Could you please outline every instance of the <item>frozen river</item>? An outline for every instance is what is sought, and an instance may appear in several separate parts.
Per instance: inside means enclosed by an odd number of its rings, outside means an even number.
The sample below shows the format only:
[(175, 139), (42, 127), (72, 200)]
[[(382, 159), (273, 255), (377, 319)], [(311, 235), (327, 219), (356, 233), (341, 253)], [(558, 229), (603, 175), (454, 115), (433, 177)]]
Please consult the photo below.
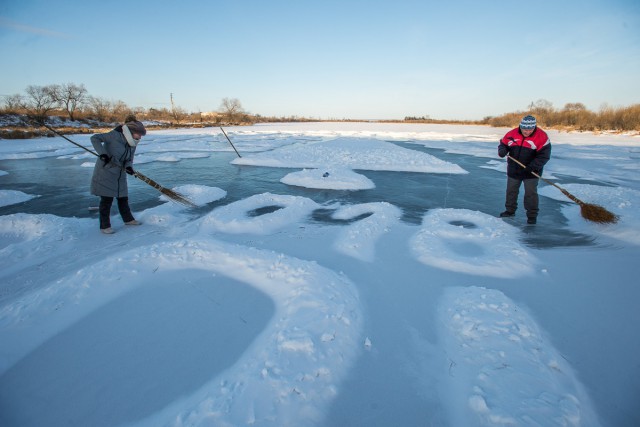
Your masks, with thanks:
[[(640, 252), (640, 158), (637, 137), (551, 133), (553, 152), (544, 174), (588, 202), (605, 206), (621, 217), (616, 225), (591, 224), (580, 217), (579, 208), (553, 187), (540, 183), (541, 210), (537, 226), (527, 226), (524, 211), (507, 221), (496, 217), (504, 208), (505, 163), (497, 157), (497, 141), (506, 130), (483, 127), (359, 123), (265, 124), (226, 129), (243, 158), (238, 158), (218, 128), (151, 131), (137, 148), (135, 168), (158, 182), (191, 198), (199, 207), (187, 208), (160, 200), (157, 190), (129, 177), (131, 206), (142, 227), (125, 227), (113, 209), (113, 236), (99, 233), (95, 197), (88, 193), (94, 158), (60, 138), (0, 142), (0, 424), (10, 426), (71, 425), (167, 425), (466, 426), (520, 425), (637, 426), (640, 382), (636, 265)], [(87, 134), (69, 137), (89, 148)]]

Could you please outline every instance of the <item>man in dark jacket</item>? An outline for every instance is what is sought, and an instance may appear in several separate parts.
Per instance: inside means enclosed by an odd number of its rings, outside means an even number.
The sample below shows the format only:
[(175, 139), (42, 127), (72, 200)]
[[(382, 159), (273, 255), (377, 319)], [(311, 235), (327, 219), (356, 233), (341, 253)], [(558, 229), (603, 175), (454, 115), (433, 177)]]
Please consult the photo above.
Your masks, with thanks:
[(498, 149), (498, 156), (503, 157), (508, 156), (521, 162), (525, 167), (520, 166), (515, 162), (508, 159), (507, 166), (507, 185), (505, 206), (506, 210), (500, 214), (500, 217), (511, 217), (515, 215), (520, 185), (524, 183), (525, 192), (524, 199), (524, 206), (527, 213), (527, 224), (536, 224), (539, 207), (537, 188), (539, 179), (532, 174), (542, 175), (544, 165), (549, 161), (551, 152), (551, 145), (549, 137), (542, 129), (538, 128), (535, 117), (528, 115), (521, 120), (519, 127), (511, 130), (501, 139)]

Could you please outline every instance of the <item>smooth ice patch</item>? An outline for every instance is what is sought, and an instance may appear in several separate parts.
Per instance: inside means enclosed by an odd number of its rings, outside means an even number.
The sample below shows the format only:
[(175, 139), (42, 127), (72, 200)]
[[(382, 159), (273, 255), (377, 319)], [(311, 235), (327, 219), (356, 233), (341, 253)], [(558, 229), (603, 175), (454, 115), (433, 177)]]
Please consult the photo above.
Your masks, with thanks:
[(549, 425), (582, 427), (600, 426), (592, 404), (583, 387), (562, 355), (556, 350), (532, 317), (528, 313), (499, 291), (478, 287), (454, 287), (445, 289), (438, 308), (438, 334), (446, 355), (444, 380), (442, 392), (447, 403), (453, 426), (534, 426)]
[(413, 237), (410, 244), (413, 253), (419, 261), (427, 265), (447, 270), (476, 275), (504, 278), (515, 278), (533, 273), (534, 256), (518, 242), (519, 230), (499, 219), (480, 212), (462, 209), (433, 209), (424, 216), (420, 231)]

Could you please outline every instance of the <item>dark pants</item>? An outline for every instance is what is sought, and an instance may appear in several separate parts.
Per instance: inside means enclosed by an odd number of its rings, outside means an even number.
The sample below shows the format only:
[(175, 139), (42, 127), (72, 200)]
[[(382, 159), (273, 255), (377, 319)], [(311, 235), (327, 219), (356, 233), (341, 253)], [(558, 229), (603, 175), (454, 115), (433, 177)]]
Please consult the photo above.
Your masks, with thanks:
[[(99, 207), (100, 219), (100, 229), (105, 229), (111, 227), (110, 220), (110, 214), (111, 208), (113, 201), (114, 197), (107, 197), (101, 196)], [(135, 220), (128, 204), (128, 197), (121, 197), (117, 199), (118, 209), (123, 221), (123, 222), (127, 222)]]
[(519, 179), (508, 177), (506, 195), (505, 207), (507, 211), (515, 213), (517, 207), (517, 203), (520, 186), (524, 182), (525, 195), (524, 196), (524, 206), (527, 213), (527, 217), (532, 218), (536, 218), (538, 214), (539, 196), (538, 198), (537, 188), (539, 180), (538, 178), (524, 179)]

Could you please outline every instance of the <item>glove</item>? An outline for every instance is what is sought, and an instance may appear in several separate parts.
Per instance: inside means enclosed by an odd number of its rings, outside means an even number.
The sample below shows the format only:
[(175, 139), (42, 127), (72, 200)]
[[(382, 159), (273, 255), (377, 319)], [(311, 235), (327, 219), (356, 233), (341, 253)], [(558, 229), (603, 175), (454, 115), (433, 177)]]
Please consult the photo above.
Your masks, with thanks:
[(125, 172), (130, 175), (134, 175), (135, 173), (135, 171), (131, 168), (133, 167), (129, 166), (125, 168)]
[(532, 174), (538, 174), (539, 176), (539, 172), (538, 171), (531, 168), (532, 167), (528, 165), (528, 166), (525, 167), (525, 171)]
[(498, 153), (499, 157), (503, 158), (509, 154), (510, 148), (509, 146), (500, 142), (498, 149)]
[(99, 159), (103, 161), (104, 165), (106, 165), (111, 161), (111, 157), (106, 154), (102, 154), (98, 157), (101, 158)]

